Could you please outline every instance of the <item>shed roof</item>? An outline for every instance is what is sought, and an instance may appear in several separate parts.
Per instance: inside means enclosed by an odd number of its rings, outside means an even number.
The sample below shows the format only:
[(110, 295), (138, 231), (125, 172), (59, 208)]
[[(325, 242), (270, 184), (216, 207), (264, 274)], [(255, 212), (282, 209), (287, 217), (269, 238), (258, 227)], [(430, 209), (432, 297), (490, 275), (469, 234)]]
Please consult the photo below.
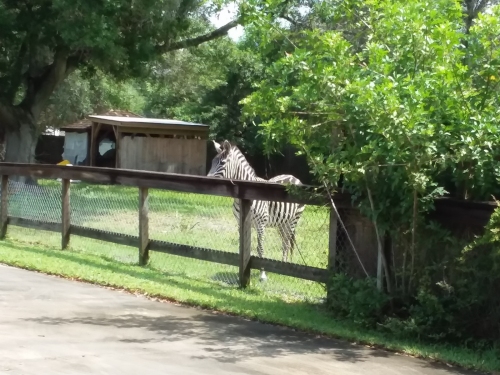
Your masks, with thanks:
[[(88, 117), (75, 123), (61, 127), (61, 130), (76, 131), (81, 131), (91, 127), (92, 125), (92, 120)], [(115, 116), (125, 118), (141, 118), (141, 116), (129, 111), (119, 110), (110, 110), (99, 115), (101, 116)]]
[(182, 127), (199, 128), (204, 130), (208, 130), (209, 126), (203, 124), (187, 122), (179, 120), (136, 117), (106, 116), (99, 115), (97, 116), (89, 116), (90, 119), (96, 122), (119, 126), (142, 127), (151, 127), (156, 128), (161, 127), (167, 128), (176, 127), (174, 128)]

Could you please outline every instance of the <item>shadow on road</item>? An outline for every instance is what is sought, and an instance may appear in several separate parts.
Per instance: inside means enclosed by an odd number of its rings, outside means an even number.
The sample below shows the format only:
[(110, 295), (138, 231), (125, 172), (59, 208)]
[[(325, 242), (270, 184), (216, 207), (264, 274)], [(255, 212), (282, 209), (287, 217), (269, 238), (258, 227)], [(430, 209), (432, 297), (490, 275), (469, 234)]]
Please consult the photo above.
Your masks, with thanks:
[[(156, 343), (164, 341), (172, 342), (190, 339), (196, 339), (198, 344), (202, 347), (203, 355), (192, 356), (193, 360), (210, 358), (227, 363), (236, 363), (254, 357), (264, 357), (273, 358), (301, 354), (320, 354), (330, 356), (332, 360), (354, 363), (379, 358), (388, 358), (394, 354), (385, 351), (370, 349), (341, 341), (316, 336), (299, 332), (293, 330), (217, 314), (201, 313), (182, 318), (170, 315), (158, 316), (149, 316), (138, 314), (127, 314), (109, 317), (104, 316), (68, 318), (41, 317), (25, 320), (41, 324), (52, 325), (89, 325), (113, 327), (126, 331), (120, 334), (127, 337), (120, 339), (122, 343), (139, 344)], [(472, 373), (445, 366), (423, 361), (412, 362), (412, 366), (422, 369), (440, 369), (453, 374), (472, 374)], [(136, 328), (150, 332), (144, 337), (135, 337)]]

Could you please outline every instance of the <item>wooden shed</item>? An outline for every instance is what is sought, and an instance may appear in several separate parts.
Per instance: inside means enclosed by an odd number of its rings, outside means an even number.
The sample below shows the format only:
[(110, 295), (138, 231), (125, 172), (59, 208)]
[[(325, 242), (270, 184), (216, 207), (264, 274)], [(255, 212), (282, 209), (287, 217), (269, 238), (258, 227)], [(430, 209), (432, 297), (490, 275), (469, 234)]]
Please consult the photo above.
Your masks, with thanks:
[[(197, 175), (206, 175), (207, 142), (209, 131), (208, 125), (191, 123), (178, 120), (143, 118), (134, 114), (126, 116), (106, 115), (89, 116), (87, 126), (82, 126), (78, 128), (74, 125), (61, 128), (66, 132), (66, 136), (72, 133), (79, 134), (80, 141), (86, 143), (86, 156), (83, 165), (98, 166)], [(79, 149), (80, 154), (85, 147), (75, 147), (73, 149)], [(68, 157), (69, 162), (75, 162)]]
[[(92, 119), (86, 118), (72, 124), (61, 127), (65, 134), (64, 141), (64, 147), (62, 157), (75, 165), (90, 165), (90, 151), (92, 127)], [(97, 143), (97, 156), (94, 161), (94, 166), (112, 167), (116, 167), (116, 158), (115, 154), (116, 140), (113, 130), (109, 132), (101, 132), (95, 140)], [(142, 117), (134, 113), (128, 111), (116, 110), (110, 110), (99, 115), (105, 116), (130, 117)]]

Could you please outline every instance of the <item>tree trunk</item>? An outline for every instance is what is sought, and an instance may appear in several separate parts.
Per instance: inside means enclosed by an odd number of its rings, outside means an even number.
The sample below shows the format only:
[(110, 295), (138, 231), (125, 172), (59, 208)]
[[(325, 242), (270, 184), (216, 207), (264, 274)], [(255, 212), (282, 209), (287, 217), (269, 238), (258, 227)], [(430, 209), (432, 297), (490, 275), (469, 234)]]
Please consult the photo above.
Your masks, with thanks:
[[(7, 102), (0, 102), (0, 126), (5, 136), (6, 151), (4, 162), (34, 163), (36, 146), (38, 138), (37, 128), (36, 124), (40, 114), (47, 104), (53, 92), (64, 80), (71, 71), (76, 67), (75, 63), (69, 64), (69, 53), (66, 49), (61, 47), (56, 49), (53, 59), (53, 62), (49, 65), (38, 75), (29, 75), (26, 81), (27, 85), (25, 96), (21, 103), (17, 105)], [(12, 180), (20, 181), (30, 183), (36, 182), (33, 178), (29, 177), (12, 176)]]
[[(38, 138), (37, 135), (36, 126), (33, 120), (30, 116), (19, 116), (22, 118), (17, 118), (18, 124), (18, 128), (16, 129), (9, 128), (5, 130), (5, 141), (6, 149), (4, 162), (26, 163), (35, 163), (35, 150)], [(12, 176), (10, 179), (14, 181), (36, 184), (36, 180), (30, 177)]]

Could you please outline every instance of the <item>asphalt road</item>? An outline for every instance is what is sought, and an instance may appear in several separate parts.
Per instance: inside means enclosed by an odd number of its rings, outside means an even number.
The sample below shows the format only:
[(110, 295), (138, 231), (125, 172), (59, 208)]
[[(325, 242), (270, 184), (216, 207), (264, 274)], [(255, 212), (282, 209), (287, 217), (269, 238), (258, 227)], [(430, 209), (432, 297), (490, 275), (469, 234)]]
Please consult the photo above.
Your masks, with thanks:
[(204, 374), (209, 375), (240, 374), (259, 375), (263, 374), (282, 375), (308, 374), (321, 375), (382, 375), (400, 374), (411, 375), (434, 375), (467, 374), (467, 372), (444, 366), (438, 366), (424, 361), (348, 344), (340, 341), (320, 338), (286, 329), (170, 304), (151, 301), (146, 298), (0, 265), (0, 374), (51, 374), (121, 374), (174, 375)]

